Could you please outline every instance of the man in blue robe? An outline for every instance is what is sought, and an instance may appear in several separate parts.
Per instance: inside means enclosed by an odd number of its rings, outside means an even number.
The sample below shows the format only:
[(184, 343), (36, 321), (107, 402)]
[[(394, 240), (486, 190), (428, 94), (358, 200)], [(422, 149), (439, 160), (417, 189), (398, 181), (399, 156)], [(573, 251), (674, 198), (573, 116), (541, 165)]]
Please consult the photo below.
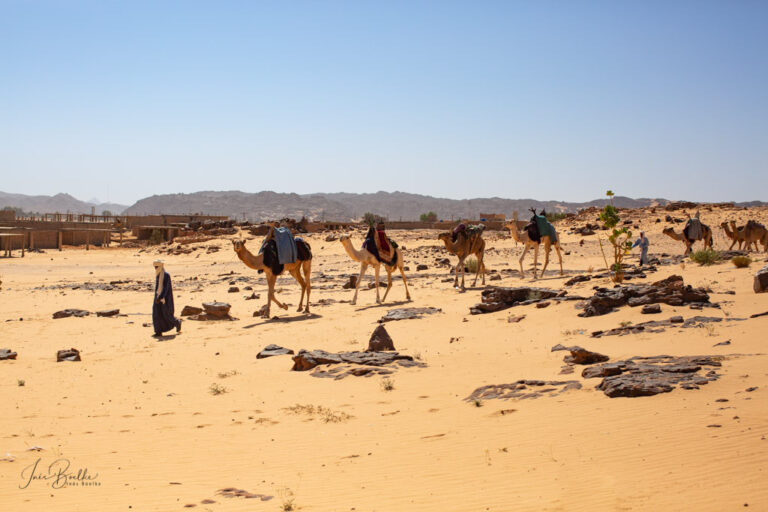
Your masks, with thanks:
[(154, 336), (158, 337), (175, 327), (177, 332), (181, 332), (181, 320), (174, 317), (174, 306), (171, 279), (169, 274), (164, 271), (163, 261), (157, 260), (153, 263), (156, 273), (156, 282), (152, 315), (153, 319), (154, 332)]

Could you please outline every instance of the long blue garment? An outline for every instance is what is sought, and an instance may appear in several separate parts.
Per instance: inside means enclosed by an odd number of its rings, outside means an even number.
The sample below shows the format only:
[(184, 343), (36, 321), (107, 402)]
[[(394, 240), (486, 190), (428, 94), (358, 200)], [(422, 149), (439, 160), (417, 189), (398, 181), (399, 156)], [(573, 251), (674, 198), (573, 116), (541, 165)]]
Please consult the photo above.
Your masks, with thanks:
[[(153, 305), (153, 324), (155, 333), (161, 334), (172, 329), (178, 325), (178, 321), (174, 316), (174, 305), (171, 280), (170, 276), (167, 272), (163, 272), (163, 288), (160, 296), (155, 298)], [(156, 276), (156, 280), (155, 293), (153, 297), (157, 295), (157, 290), (160, 276)], [(165, 299), (164, 304), (157, 302), (161, 299)]]
[[(297, 259), (297, 251), (295, 241), (290, 229), (281, 227), (282, 228), (275, 228), (273, 232), (273, 236), (276, 243), (278, 255), (278, 260), (279, 264), (286, 264), (295, 263)], [(263, 251), (266, 243), (266, 239), (260, 248), (259, 253)]]

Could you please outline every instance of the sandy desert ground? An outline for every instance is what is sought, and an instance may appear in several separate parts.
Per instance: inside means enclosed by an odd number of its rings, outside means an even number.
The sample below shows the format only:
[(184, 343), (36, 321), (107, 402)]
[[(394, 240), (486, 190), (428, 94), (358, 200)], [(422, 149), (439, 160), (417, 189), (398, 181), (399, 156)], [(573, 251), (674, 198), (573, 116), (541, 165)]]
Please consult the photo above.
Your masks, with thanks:
[[(0, 346), (18, 352), (18, 360), (0, 361), (3, 413), (0, 418), (0, 508), (5, 511), (169, 511), (292, 510), (311, 511), (768, 510), (768, 316), (748, 318), (768, 310), (768, 295), (752, 292), (753, 273), (765, 264), (766, 253), (754, 254), (752, 266), (741, 270), (727, 262), (704, 267), (691, 263), (663, 265), (645, 278), (626, 283), (651, 282), (679, 273), (686, 283), (711, 289), (710, 299), (721, 306), (700, 311), (663, 305), (661, 315), (640, 315), (640, 308), (625, 307), (604, 316), (581, 318), (574, 302), (555, 302), (544, 310), (530, 305), (474, 316), (468, 308), (480, 301), (481, 284), (462, 293), (453, 289), (448, 267), (435, 264), (447, 255), (433, 231), (390, 232), (403, 245), (413, 301), (405, 304), (402, 282), (396, 280), (386, 304), (375, 305), (375, 292), (363, 286), (356, 307), (349, 304), (353, 291), (340, 286), (360, 269), (326, 233), (307, 236), (314, 251), (312, 317), (295, 312), (300, 289), (288, 275), (278, 279), (279, 297), (294, 305), (286, 312), (273, 307), (274, 321), (251, 316), (266, 300), (265, 279), (239, 262), (228, 239), (210, 240), (190, 254), (160, 255), (174, 281), (176, 309), (216, 299), (231, 303), (234, 321), (206, 322), (185, 321), (181, 334), (152, 339), (150, 283), (160, 248), (65, 249), (0, 260), (2, 340)], [(610, 398), (595, 388), (601, 379), (583, 379), (579, 365), (572, 374), (560, 374), (565, 352), (550, 350), (555, 344), (578, 345), (610, 356), (611, 360), (666, 354), (722, 356), (719, 379), (694, 390), (677, 389), (650, 397)], [(385, 324), (398, 351), (415, 357), (426, 367), (393, 367), (389, 391), (382, 376), (322, 378), (293, 370), (290, 355), (257, 360), (256, 354), (271, 342), (291, 349), (364, 350), (379, 319), (392, 307), (441, 307), (441, 313)], [(605, 271), (596, 236), (569, 235), (567, 223), (557, 223), (563, 242), (565, 276), (559, 276), (556, 260), (541, 280), (517, 275), (520, 247), (504, 232), (485, 232), (487, 268), (502, 278), (486, 285), (564, 288), (564, 281), (576, 275)], [(533, 399), (464, 400), (481, 385), (513, 383), (519, 379), (576, 380), (583, 387)], [(699, 314), (730, 319), (699, 328), (668, 327), (664, 332), (593, 338), (591, 332), (644, 321)], [(666, 212), (644, 211), (625, 213), (649, 233), (652, 255), (682, 255), (683, 245), (661, 234)], [(724, 218), (768, 220), (768, 210), (702, 210), (702, 220), (715, 230), (715, 248), (728, 249), (720, 224)], [(71, 475), (87, 469), (88, 478), (56, 489), (51, 480), (26, 481), (38, 458), (37, 475), (57, 460), (69, 460)], [(67, 307), (93, 311), (120, 308), (121, 316), (52, 319), (52, 314)], [(605, 277), (567, 287), (569, 295), (591, 296), (594, 286), (613, 286)], [(56, 351), (74, 346), (81, 351), (82, 362), (56, 362)], [(251, 497), (226, 495), (229, 488), (247, 491)], [(262, 298), (248, 301), (249, 285)], [(241, 292), (227, 293), (233, 280)], [(525, 314), (517, 324), (508, 319)], [(627, 261), (637, 263), (637, 251)]]

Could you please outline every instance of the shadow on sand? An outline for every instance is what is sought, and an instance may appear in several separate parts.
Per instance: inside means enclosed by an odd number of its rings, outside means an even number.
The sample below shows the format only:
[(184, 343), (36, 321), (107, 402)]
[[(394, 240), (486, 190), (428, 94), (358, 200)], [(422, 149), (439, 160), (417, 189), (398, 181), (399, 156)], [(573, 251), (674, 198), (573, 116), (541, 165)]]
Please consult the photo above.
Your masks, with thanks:
[(268, 319), (264, 319), (260, 322), (244, 326), (243, 325), (243, 329), (248, 329), (263, 325), (271, 324), (284, 323), (289, 323), (298, 322), (315, 319), (322, 318), (322, 315), (312, 313), (308, 315), (303, 313), (299, 314), (300, 315), (289, 317), (280, 317), (274, 316)]

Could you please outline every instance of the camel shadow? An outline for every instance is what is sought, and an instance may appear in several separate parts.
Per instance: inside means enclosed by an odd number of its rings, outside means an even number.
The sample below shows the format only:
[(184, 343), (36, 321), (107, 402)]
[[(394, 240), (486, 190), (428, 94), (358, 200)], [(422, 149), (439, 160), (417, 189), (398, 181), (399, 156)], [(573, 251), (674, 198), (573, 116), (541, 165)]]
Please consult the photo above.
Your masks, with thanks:
[(408, 304), (413, 302), (412, 298), (411, 300), (404, 300), (386, 303), (374, 304), (357, 308), (355, 311), (364, 311), (370, 309), (374, 309), (386, 307), (393, 307)]
[(263, 321), (248, 325), (244, 326), (243, 329), (250, 329), (258, 326), (270, 324), (281, 323), (289, 323), (298, 322), (315, 319), (322, 318), (322, 315), (312, 313), (308, 315), (303, 313), (297, 316), (287, 317), (279, 317), (275, 316), (271, 318), (267, 319), (263, 319)]

